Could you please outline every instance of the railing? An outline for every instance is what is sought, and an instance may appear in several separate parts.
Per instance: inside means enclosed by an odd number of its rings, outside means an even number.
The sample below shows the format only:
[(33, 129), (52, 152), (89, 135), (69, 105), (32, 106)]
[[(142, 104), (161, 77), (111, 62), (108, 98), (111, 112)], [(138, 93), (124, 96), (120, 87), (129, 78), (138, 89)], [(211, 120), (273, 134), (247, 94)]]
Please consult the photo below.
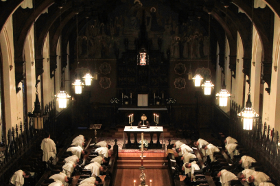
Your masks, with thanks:
[[(228, 131), (220, 131), (235, 138), (248, 150), (257, 161), (263, 165), (264, 169), (263, 171), (270, 176), (276, 185), (280, 185), (280, 177), (279, 179), (280, 171), (279, 169), (280, 165), (280, 149), (278, 145), (279, 139), (279, 133), (273, 129), (268, 125), (266, 123), (262, 124), (261, 118), (256, 122), (254, 124), (252, 131), (247, 131), (243, 130), (243, 127), (241, 121), (236, 115), (241, 111), (241, 107), (233, 101), (231, 101), (230, 119), (228, 123), (221, 123), (217, 123), (217, 125), (222, 126), (228, 124)], [(225, 127), (220, 127), (223, 128)]]
[(117, 141), (115, 138), (115, 144), (113, 148), (113, 154), (112, 154), (109, 162), (109, 166), (107, 167), (109, 167), (106, 173), (106, 176), (104, 186), (113, 186), (113, 185), (115, 181), (116, 174), (117, 168), (118, 151), (118, 148)]
[(175, 160), (174, 155), (175, 154), (169, 153), (168, 156), (168, 169), (170, 177), (171, 185), (174, 186), (179, 186), (181, 185), (179, 175), (179, 173), (177, 169), (178, 167)]

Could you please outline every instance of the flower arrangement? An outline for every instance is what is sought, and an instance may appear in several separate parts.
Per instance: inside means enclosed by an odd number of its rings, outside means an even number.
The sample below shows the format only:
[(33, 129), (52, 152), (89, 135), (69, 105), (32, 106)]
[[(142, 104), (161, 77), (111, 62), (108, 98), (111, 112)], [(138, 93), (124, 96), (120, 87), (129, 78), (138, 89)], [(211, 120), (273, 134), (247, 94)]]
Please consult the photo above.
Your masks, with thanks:
[(117, 104), (121, 101), (117, 98), (111, 98), (110, 101), (110, 103), (115, 104)]
[(176, 103), (176, 99), (172, 98), (168, 98), (167, 100), (166, 98), (166, 103), (169, 104), (175, 104)]
[[(144, 147), (147, 148), (148, 146), (148, 141), (144, 139), (143, 142)], [(139, 143), (140, 144), (139, 147), (140, 149), (142, 145), (142, 140), (140, 140)]]

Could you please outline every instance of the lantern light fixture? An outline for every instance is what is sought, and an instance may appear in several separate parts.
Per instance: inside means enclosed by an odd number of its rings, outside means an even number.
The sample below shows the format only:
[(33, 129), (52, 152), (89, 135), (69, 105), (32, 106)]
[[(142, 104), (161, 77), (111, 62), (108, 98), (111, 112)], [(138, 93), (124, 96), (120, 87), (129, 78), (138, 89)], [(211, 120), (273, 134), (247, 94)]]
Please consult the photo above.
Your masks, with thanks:
[(193, 79), (195, 86), (196, 87), (200, 87), (201, 85), (201, 81), (202, 83), (203, 78), (200, 74), (196, 74), (192, 79)]
[(216, 98), (220, 99), (219, 100), (219, 106), (221, 107), (225, 107), (227, 106), (228, 98), (232, 95), (224, 88), (222, 88), (219, 93), (216, 94)]
[(248, 98), (246, 103), (246, 107), (243, 108), (240, 113), (237, 114), (237, 116), (243, 120), (243, 129), (246, 130), (252, 130), (253, 126), (253, 122), (258, 118), (259, 118), (259, 114), (257, 114), (257, 113), (252, 107), (252, 103), (250, 99), (250, 91), (249, 89)]
[(84, 85), (84, 83), (80, 80), (82, 79), (77, 78), (79, 79), (76, 79), (74, 83), (71, 84), (74, 85), (75, 89), (75, 94), (82, 94), (82, 89)]
[(93, 77), (89, 72), (87, 73), (83, 76), (83, 77), (85, 84), (85, 86), (91, 86), (91, 82), (92, 82)]
[(204, 95), (211, 95), (212, 87), (213, 89), (214, 85), (210, 80), (206, 80), (204, 84), (201, 85), (204, 90)]
[(146, 47), (142, 47), (140, 50), (138, 55), (137, 56), (137, 65), (144, 66), (149, 65), (149, 56), (146, 49), (144, 48)]
[(65, 91), (61, 90), (55, 97), (56, 97), (59, 105), (59, 108), (66, 108), (67, 106), (68, 100), (72, 97)]

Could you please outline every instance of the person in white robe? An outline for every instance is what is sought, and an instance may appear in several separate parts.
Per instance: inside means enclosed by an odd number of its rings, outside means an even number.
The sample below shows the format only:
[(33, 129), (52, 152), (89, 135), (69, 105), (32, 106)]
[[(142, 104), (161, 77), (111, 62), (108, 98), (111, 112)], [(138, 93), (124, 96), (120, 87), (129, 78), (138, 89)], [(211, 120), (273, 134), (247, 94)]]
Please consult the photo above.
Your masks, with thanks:
[(70, 181), (71, 179), (70, 178), (68, 179), (67, 175), (65, 173), (61, 172), (57, 174), (55, 174), (49, 177), (49, 179), (53, 179), (54, 181), (58, 181), (62, 182), (64, 186), (68, 186), (69, 181), (72, 182)]
[(194, 175), (194, 171), (196, 170), (200, 170), (200, 168), (197, 164), (196, 161), (194, 161), (190, 163), (185, 163), (183, 166), (182, 170), (186, 172), (184, 173), (189, 176), (191, 179), (191, 181), (193, 181), (195, 177)]
[[(52, 157), (55, 161), (56, 157), (56, 153), (57, 153), (56, 149), (56, 145), (52, 139), (50, 139), (50, 136), (47, 132), (46, 136), (47, 137), (43, 139), (41, 143), (41, 149), (43, 152), (43, 154), (42, 161), (46, 162)], [(55, 162), (56, 161), (52, 162), (55, 163)]]
[(178, 149), (180, 146), (184, 144), (184, 143), (180, 141), (176, 141), (173, 146), (175, 149)]
[(81, 181), (79, 185), (81, 186), (82, 185), (83, 186), (92, 185), (96, 184), (95, 185), (101, 184), (102, 181), (101, 180), (98, 176), (96, 177), (90, 177), (85, 179)]
[(100, 175), (100, 171), (104, 171), (104, 169), (99, 163), (95, 162), (93, 163), (91, 163), (85, 166), (84, 169), (88, 169), (91, 170), (92, 176), (98, 176)]
[(249, 186), (249, 183), (247, 181), (249, 177), (254, 173), (252, 172), (256, 172), (254, 170), (250, 169), (244, 169), (243, 171), (237, 174), (238, 179), (240, 180), (243, 185), (248, 186)]
[(56, 181), (52, 183), (47, 186), (66, 186), (60, 181)]
[(10, 180), (10, 183), (14, 185), (15, 186), (23, 186), (24, 184), (24, 178), (28, 178), (30, 176), (30, 172), (21, 170), (17, 170), (19, 171), (16, 171), (13, 175)]
[(71, 156), (70, 156), (64, 159), (64, 162), (67, 163), (71, 161), (71, 162), (78, 163), (79, 161), (79, 157), (77, 155), (73, 155)]
[[(247, 169), (251, 168), (252, 164), (252, 163), (256, 163), (256, 160), (253, 158), (249, 156), (245, 155), (243, 155), (239, 161), (239, 164), (241, 164), (242, 168)], [(252, 169), (254, 169), (253, 167)]]
[(213, 145), (214, 144), (209, 144), (207, 145), (203, 145), (202, 148), (206, 150), (206, 155), (210, 157), (211, 162), (214, 162), (215, 160), (214, 153), (216, 152), (220, 152), (219, 148)]
[(96, 142), (96, 146), (103, 147), (108, 147), (108, 145), (106, 141), (101, 141), (97, 143)]
[(76, 137), (71, 141), (73, 142), (77, 140), (81, 140), (85, 141), (85, 137), (82, 135), (80, 135)]
[(218, 171), (217, 177), (221, 178), (220, 179), (221, 186), (230, 186), (230, 182), (233, 180), (238, 180), (237, 176), (233, 173), (225, 169), (221, 170), (219, 173)]
[(238, 143), (238, 141), (234, 138), (233, 138), (230, 136), (229, 136), (224, 140), (225, 146), (228, 144), (234, 143)]
[(233, 160), (235, 155), (239, 155), (239, 151), (237, 149), (238, 144), (234, 143), (229, 143), (231, 144), (227, 144), (225, 147), (225, 148), (229, 155), (232, 160)]
[(262, 182), (266, 182), (271, 181), (270, 177), (264, 173), (262, 172), (257, 171), (253, 172), (253, 173), (248, 179), (249, 184), (250, 183), (254, 183), (255, 186), (260, 186), (258, 185)]
[(261, 186), (275, 186), (273, 183), (269, 182), (262, 182), (258, 185)]
[(181, 161), (182, 159), (184, 163), (189, 163), (190, 159), (195, 158), (196, 158), (196, 155), (191, 153), (186, 153), (181, 157)]
[(187, 145), (185, 144), (183, 144), (178, 148), (175, 150), (177, 151), (179, 156), (182, 156), (186, 153), (193, 152), (193, 149)]
[(71, 146), (77, 146), (84, 147), (84, 140), (80, 139), (78, 140), (76, 140), (72, 142)]
[(63, 172), (68, 176), (66, 177), (71, 177), (72, 173), (73, 173), (74, 169), (76, 166), (77, 165), (73, 162), (71, 161), (66, 163), (62, 166)]
[(194, 146), (195, 146), (202, 152), (203, 156), (206, 156), (206, 153), (205, 149), (202, 148), (203, 145), (207, 145), (210, 143), (205, 140), (200, 138), (195, 142), (194, 141)]
[(73, 155), (75, 155), (80, 159), (81, 158), (81, 154), (85, 154), (85, 152), (82, 147), (78, 146), (74, 147), (69, 147), (66, 151), (72, 152)]
[(99, 156), (101, 156), (105, 158), (108, 158), (109, 156), (109, 149), (106, 147), (100, 147), (96, 149), (95, 148), (95, 152), (97, 152)]
[(92, 161), (90, 161), (91, 163), (96, 162), (100, 164), (100, 165), (107, 162), (107, 158), (104, 158), (100, 156), (98, 156), (96, 157), (90, 160)]

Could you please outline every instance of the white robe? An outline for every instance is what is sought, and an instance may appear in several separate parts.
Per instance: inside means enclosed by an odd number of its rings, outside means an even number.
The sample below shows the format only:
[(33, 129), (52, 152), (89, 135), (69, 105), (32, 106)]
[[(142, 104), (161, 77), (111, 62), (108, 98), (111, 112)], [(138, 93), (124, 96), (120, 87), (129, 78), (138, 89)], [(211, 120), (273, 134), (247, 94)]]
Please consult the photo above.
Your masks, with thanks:
[(194, 161), (191, 163), (191, 167), (189, 168), (187, 168), (186, 169), (185, 164), (189, 164), (188, 163), (184, 163), (183, 165), (185, 169), (185, 174), (192, 178), (194, 177), (193, 173), (194, 175), (194, 170), (200, 170), (200, 168), (197, 164), (196, 161)]
[(262, 182), (258, 185), (261, 186), (276, 186), (272, 183), (268, 182)]
[(238, 143), (238, 141), (234, 138), (233, 138), (230, 136), (228, 136), (225, 140), (225, 142), (226, 140), (225, 145), (233, 143)]
[(206, 156), (206, 152), (205, 149), (202, 149), (203, 144), (204, 145), (208, 145), (209, 143), (205, 140), (200, 138), (197, 140), (198, 144), (198, 149), (202, 152), (203, 156)]
[(98, 156), (94, 158), (89, 162), (96, 162), (100, 164), (103, 164), (103, 160), (101, 159), (104, 159), (100, 156)]
[(249, 156), (248, 156), (245, 155), (241, 157), (241, 162), (242, 162), (241, 166), (245, 169), (249, 169), (250, 168), (252, 163), (255, 163), (257, 161), (255, 159)]
[(65, 151), (69, 151), (73, 153), (71, 154), (78, 156), (78, 158), (81, 158), (81, 154), (83, 150), (83, 148), (79, 146), (75, 146), (77, 147), (70, 147)]
[(79, 186), (97, 186), (95, 184), (89, 183), (81, 183), (83, 184), (79, 184)]
[(242, 172), (243, 176), (244, 174), (245, 179), (248, 179), (255, 171), (251, 169), (244, 169)]
[(71, 142), (73, 143), (70, 145), (74, 146), (78, 146), (83, 147), (84, 145), (84, 140), (80, 139), (76, 140)]
[(96, 149), (95, 152), (98, 152), (99, 155), (103, 157), (108, 158), (108, 148), (106, 147), (100, 147)]
[(19, 170), (15, 172), (11, 178), (10, 183), (14, 184), (16, 186), (22, 186), (24, 185), (24, 181), (23, 172), (22, 170)]
[(74, 155), (70, 156), (64, 159), (65, 162), (67, 163), (71, 161), (72, 162), (76, 163), (79, 159), (77, 155)]
[(100, 169), (101, 165), (99, 163), (95, 162), (93, 163), (91, 163), (85, 166), (84, 168), (87, 169), (91, 170), (92, 176), (99, 176), (100, 174)]
[(239, 153), (237, 149), (235, 148), (239, 145), (238, 144), (232, 143), (228, 144), (224, 147), (227, 149), (227, 150), (229, 154), (231, 159), (235, 158), (234, 157), (234, 155), (239, 155)]
[(75, 163), (70, 161), (70, 162), (64, 164), (62, 168), (64, 173), (68, 176), (66, 177), (71, 177), (72, 172), (73, 174), (74, 168)]
[(107, 147), (107, 142), (105, 141), (101, 141), (99, 142), (95, 145), (102, 147)]
[(89, 177), (91, 178), (87, 178), (81, 181), (79, 185), (86, 184), (95, 184), (96, 178), (94, 177)]
[(260, 186), (258, 185), (262, 182), (270, 181), (270, 177), (264, 173), (263, 172), (255, 171), (252, 175), (254, 178), (254, 182), (253, 182), (255, 186)]
[(230, 186), (230, 181), (234, 180), (238, 180), (237, 176), (233, 173), (224, 169), (222, 170), (221, 171), (220, 181), (222, 186)]
[[(51, 186), (62, 186), (63, 184), (61, 181), (58, 181), (54, 182), (48, 185)], [(64, 186), (65, 186), (66, 185), (64, 185)]]
[(180, 141), (176, 141), (175, 144), (174, 142), (176, 150), (177, 148), (181, 148), (179, 147), (184, 144), (184, 143)]
[(184, 144), (180, 146), (181, 150), (182, 151), (178, 154), (182, 156), (186, 153), (193, 152), (193, 149), (187, 145), (185, 144)]
[(71, 141), (73, 142), (77, 140), (78, 140), (82, 139), (84, 142), (84, 136), (82, 135), (80, 135), (76, 137)]
[(53, 157), (55, 160), (56, 154), (56, 145), (53, 140), (49, 138), (44, 138), (46, 139), (43, 139), (41, 144), (41, 148), (43, 152), (43, 154), (42, 161), (46, 162), (51, 158), (49, 157)]
[(220, 152), (219, 148), (215, 146), (212, 144), (208, 144), (207, 147), (206, 152), (206, 156), (207, 154), (210, 158), (212, 163), (214, 160), (215, 162), (214, 152)]
[(49, 177), (49, 179), (53, 179), (54, 181), (58, 181), (62, 182), (63, 185), (66, 185), (67, 183), (65, 180), (65, 179), (67, 176), (65, 173), (61, 172), (57, 174), (55, 174)]
[(195, 155), (191, 153), (185, 153), (183, 156), (184, 159), (183, 160), (184, 163), (189, 163), (189, 160), (192, 158), (196, 158), (196, 155)]

